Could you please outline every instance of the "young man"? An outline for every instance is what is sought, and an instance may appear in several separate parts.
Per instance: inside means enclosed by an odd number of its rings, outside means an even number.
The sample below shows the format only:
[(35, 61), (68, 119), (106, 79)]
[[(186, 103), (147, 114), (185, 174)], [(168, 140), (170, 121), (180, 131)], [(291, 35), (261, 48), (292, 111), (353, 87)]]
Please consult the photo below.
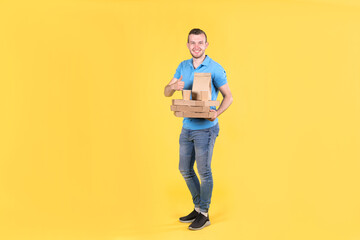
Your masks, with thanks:
[[(188, 229), (194, 230), (198, 230), (210, 225), (208, 212), (212, 194), (213, 182), (211, 167), (211, 160), (216, 137), (218, 136), (219, 130), (218, 118), (231, 104), (233, 100), (232, 95), (227, 82), (226, 72), (220, 65), (204, 53), (209, 44), (205, 32), (200, 29), (192, 29), (189, 33), (187, 46), (193, 58), (184, 61), (180, 63), (173, 78), (165, 88), (164, 93), (166, 97), (172, 96), (175, 91), (180, 91), (184, 89), (191, 90), (193, 85), (194, 73), (199, 72), (211, 73), (211, 92), (212, 100), (217, 100), (219, 90), (223, 96), (223, 101), (216, 111), (214, 106), (210, 111), (215, 112), (215, 116), (210, 119), (206, 119), (184, 118), (182, 131), (180, 135), (180, 154), (179, 169), (186, 182), (191, 194), (195, 208), (190, 214), (179, 219), (182, 222), (192, 222)], [(199, 176), (200, 174), (201, 185), (193, 167), (196, 159)]]

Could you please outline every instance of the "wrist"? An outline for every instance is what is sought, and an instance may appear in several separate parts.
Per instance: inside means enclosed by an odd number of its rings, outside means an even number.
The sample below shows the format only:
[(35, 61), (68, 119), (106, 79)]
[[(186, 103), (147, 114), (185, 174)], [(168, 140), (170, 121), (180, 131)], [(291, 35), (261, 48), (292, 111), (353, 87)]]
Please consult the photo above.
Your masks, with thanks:
[(217, 117), (222, 113), (218, 110), (215, 110), (216, 111), (216, 115)]

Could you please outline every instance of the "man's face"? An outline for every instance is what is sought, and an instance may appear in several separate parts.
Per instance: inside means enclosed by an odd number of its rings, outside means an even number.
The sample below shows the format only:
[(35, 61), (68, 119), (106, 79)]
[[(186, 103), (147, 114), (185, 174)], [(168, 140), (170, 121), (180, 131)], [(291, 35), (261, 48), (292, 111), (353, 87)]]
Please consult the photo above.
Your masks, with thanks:
[(191, 54), (193, 57), (194, 58), (200, 58), (205, 54), (205, 50), (208, 46), (208, 42), (205, 42), (205, 35), (203, 34), (198, 35), (192, 34), (190, 34), (189, 37), (189, 41), (187, 44), (188, 49), (189, 49)]

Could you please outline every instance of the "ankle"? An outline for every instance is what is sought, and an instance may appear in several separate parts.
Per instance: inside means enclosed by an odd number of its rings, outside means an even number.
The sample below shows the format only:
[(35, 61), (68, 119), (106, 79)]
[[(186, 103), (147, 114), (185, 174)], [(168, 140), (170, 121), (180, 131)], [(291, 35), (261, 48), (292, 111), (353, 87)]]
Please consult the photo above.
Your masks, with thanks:
[(202, 214), (207, 217), (208, 217), (208, 213), (206, 212), (199, 212)]

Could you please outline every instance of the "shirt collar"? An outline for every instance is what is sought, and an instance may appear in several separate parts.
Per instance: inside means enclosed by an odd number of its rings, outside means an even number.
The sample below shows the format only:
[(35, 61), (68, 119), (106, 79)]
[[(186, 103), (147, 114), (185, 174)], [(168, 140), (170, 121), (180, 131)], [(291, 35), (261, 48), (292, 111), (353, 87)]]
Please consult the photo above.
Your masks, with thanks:
[[(203, 61), (200, 65), (201, 66), (202, 65), (206, 66), (209, 65), (210, 61), (210, 57), (207, 55), (206, 55), (204, 60)], [(193, 68), (193, 59), (191, 58), (189, 62), (189, 63)]]

